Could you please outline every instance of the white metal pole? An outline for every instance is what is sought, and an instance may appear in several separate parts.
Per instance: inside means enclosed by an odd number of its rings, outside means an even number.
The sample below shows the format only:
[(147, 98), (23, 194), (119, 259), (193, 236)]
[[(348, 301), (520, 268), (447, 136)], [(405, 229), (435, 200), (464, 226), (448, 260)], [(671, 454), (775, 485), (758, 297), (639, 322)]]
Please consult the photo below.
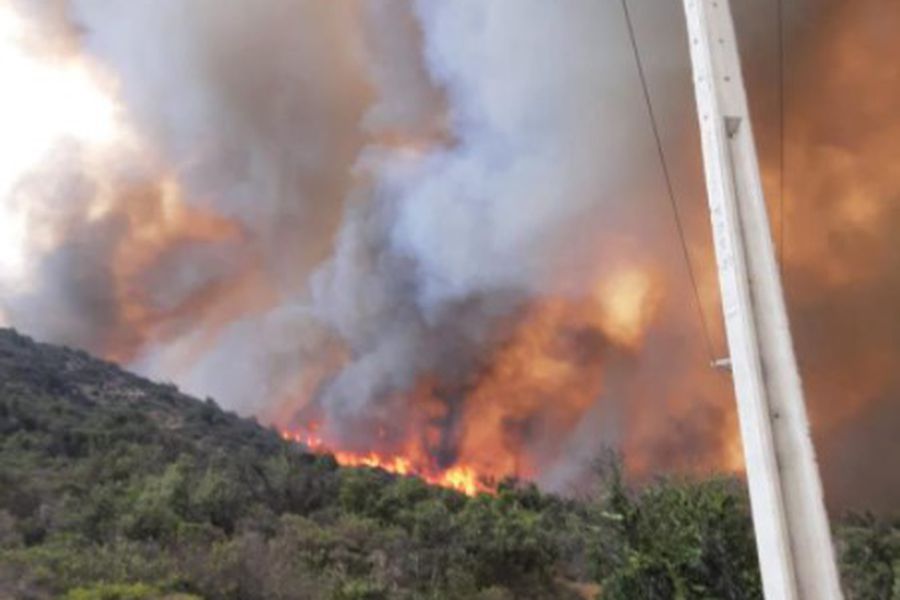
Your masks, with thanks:
[(734, 381), (760, 567), (766, 599), (828, 600), (842, 598), (824, 502), (769, 226), (731, 13), (728, 0), (684, 0), (710, 209), (732, 374)]

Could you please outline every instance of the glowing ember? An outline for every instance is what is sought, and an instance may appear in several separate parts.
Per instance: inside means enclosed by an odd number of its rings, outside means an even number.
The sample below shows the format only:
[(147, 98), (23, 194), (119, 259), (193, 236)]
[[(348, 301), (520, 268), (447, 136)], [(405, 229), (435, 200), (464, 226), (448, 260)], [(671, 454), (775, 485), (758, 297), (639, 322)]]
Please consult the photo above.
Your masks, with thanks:
[(283, 438), (305, 445), (312, 451), (318, 453), (331, 453), (340, 465), (348, 467), (365, 467), (381, 469), (387, 472), (403, 476), (415, 476), (430, 484), (455, 490), (469, 496), (474, 496), (479, 493), (493, 493), (493, 488), (484, 482), (472, 467), (456, 465), (447, 469), (442, 469), (405, 456), (377, 452), (359, 453), (344, 451), (331, 451), (324, 444), (323, 440), (315, 432), (316, 427), (312, 426), (309, 432), (296, 430), (292, 431), (284, 430), (280, 432)]

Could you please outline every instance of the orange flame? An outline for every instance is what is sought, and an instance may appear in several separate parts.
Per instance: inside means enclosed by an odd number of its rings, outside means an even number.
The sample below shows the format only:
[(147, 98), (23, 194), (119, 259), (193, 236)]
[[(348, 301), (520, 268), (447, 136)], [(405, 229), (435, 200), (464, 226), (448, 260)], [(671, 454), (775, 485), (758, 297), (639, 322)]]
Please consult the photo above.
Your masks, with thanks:
[(346, 467), (370, 467), (403, 476), (415, 476), (430, 484), (458, 491), (468, 496), (474, 496), (480, 493), (492, 493), (494, 489), (480, 477), (473, 468), (463, 465), (457, 465), (444, 469), (415, 460), (406, 456), (385, 454), (374, 451), (363, 453), (357, 453), (346, 451), (329, 451), (321, 438), (315, 433), (316, 425), (311, 425), (309, 431), (295, 430), (281, 430), (282, 438), (304, 445), (315, 453), (331, 453), (339, 464)]
[[(504, 344), (496, 350), (478, 380), (469, 386), (462, 404), (459, 427), (450, 435), (454, 462), (444, 469), (436, 464), (433, 448), (441, 446), (440, 438), (449, 435), (434, 423), (444, 422), (449, 407), (439, 399), (435, 383), (426, 375), (407, 393), (407, 417), (413, 424), (398, 442), (381, 427), (373, 448), (355, 452), (327, 443), (320, 434), (318, 422), (311, 422), (299, 428), (282, 429), (283, 437), (303, 444), (315, 452), (330, 451), (341, 465), (379, 468), (395, 474), (420, 476), (424, 481), (472, 495), (493, 489), (487, 482), (509, 477), (530, 478), (541, 472), (537, 460), (564, 453), (563, 441), (593, 406), (604, 389), (604, 359), (610, 352), (629, 355), (641, 346), (645, 332), (655, 317), (662, 292), (661, 280), (650, 268), (634, 266), (615, 271), (583, 297), (549, 299), (532, 305)], [(530, 428), (541, 427), (557, 446), (542, 442), (540, 448), (529, 448), (526, 442)]]

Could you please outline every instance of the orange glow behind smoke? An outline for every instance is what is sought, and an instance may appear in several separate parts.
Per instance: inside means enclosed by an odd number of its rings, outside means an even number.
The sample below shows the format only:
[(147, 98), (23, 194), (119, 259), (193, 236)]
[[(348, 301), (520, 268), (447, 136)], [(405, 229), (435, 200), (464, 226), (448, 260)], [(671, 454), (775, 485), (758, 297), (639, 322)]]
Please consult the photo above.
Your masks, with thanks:
[[(460, 460), (493, 477), (507, 476), (531, 477), (537, 474), (538, 464), (523, 449), (527, 438), (540, 437), (541, 430), (554, 435), (542, 436), (562, 444), (567, 436), (558, 434), (571, 432), (604, 391), (604, 362), (610, 353), (632, 353), (640, 345), (643, 334), (655, 315), (662, 292), (661, 283), (649, 270), (635, 266), (604, 277), (591, 295), (577, 299), (553, 298), (537, 302), (530, 308), (509, 340), (494, 356), (485, 374), (467, 397), (459, 442)], [(541, 456), (558, 456), (563, 447), (544, 447)]]
[[(119, 307), (129, 337), (110, 340), (106, 353), (117, 360), (127, 361), (133, 358), (143, 344), (154, 338), (154, 331), (165, 336), (163, 325), (189, 319), (194, 323), (223, 324), (230, 318), (262, 302), (266, 292), (261, 280), (253, 274), (253, 256), (247, 247), (241, 230), (235, 223), (211, 213), (192, 208), (184, 202), (178, 183), (168, 177), (121, 193), (104, 217), (119, 219), (130, 233), (117, 245), (110, 260)], [(166, 262), (172, 253), (183, 247), (231, 243), (243, 247), (238, 272), (224, 285), (218, 282), (190, 286), (184, 293), (164, 302), (154, 298), (152, 286), (144, 281), (147, 273), (159, 268), (173, 268)]]
[(595, 290), (594, 294), (603, 314), (602, 327), (610, 337), (627, 347), (636, 348), (642, 343), (644, 334), (659, 307), (661, 286), (648, 269), (630, 268), (618, 271), (600, 281)]
[(815, 30), (815, 39), (798, 60), (800, 76), (789, 91), (793, 107), (787, 121), (785, 199), (788, 272), (785, 281), (792, 305), (801, 308), (806, 327), (795, 335), (805, 370), (814, 423), (826, 439), (853, 425), (860, 417), (897, 402), (897, 367), (900, 355), (896, 301), (900, 284), (896, 237), (900, 227), (900, 123), (897, 110), (900, 103), (900, 70), (891, 58), (900, 55), (900, 10), (897, 5), (876, 0), (862, 0), (850, 3), (835, 2), (829, 14)]

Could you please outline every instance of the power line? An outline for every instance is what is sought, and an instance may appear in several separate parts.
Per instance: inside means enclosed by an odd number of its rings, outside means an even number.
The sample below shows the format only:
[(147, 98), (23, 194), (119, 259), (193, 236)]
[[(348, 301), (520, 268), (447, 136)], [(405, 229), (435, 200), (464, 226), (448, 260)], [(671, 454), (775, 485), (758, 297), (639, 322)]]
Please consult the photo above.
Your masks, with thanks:
[(785, 47), (784, 24), (784, 7), (783, 0), (777, 0), (777, 16), (779, 97), (779, 215), (778, 248), (779, 266), (783, 280), (784, 276), (785, 254), (785, 243), (786, 231), (784, 201), (785, 197), (785, 167), (786, 163), (785, 132), (785, 108), (786, 100), (785, 77)]
[(716, 357), (700, 295), (696, 277), (686, 240), (684, 229), (677, 203), (671, 176), (667, 163), (659, 129), (648, 86), (627, 0), (621, 0), (624, 15), (648, 114), (651, 124), (668, 197), (679, 238), (682, 251), (693, 292), (700, 322), (711, 364), (715, 363)]

